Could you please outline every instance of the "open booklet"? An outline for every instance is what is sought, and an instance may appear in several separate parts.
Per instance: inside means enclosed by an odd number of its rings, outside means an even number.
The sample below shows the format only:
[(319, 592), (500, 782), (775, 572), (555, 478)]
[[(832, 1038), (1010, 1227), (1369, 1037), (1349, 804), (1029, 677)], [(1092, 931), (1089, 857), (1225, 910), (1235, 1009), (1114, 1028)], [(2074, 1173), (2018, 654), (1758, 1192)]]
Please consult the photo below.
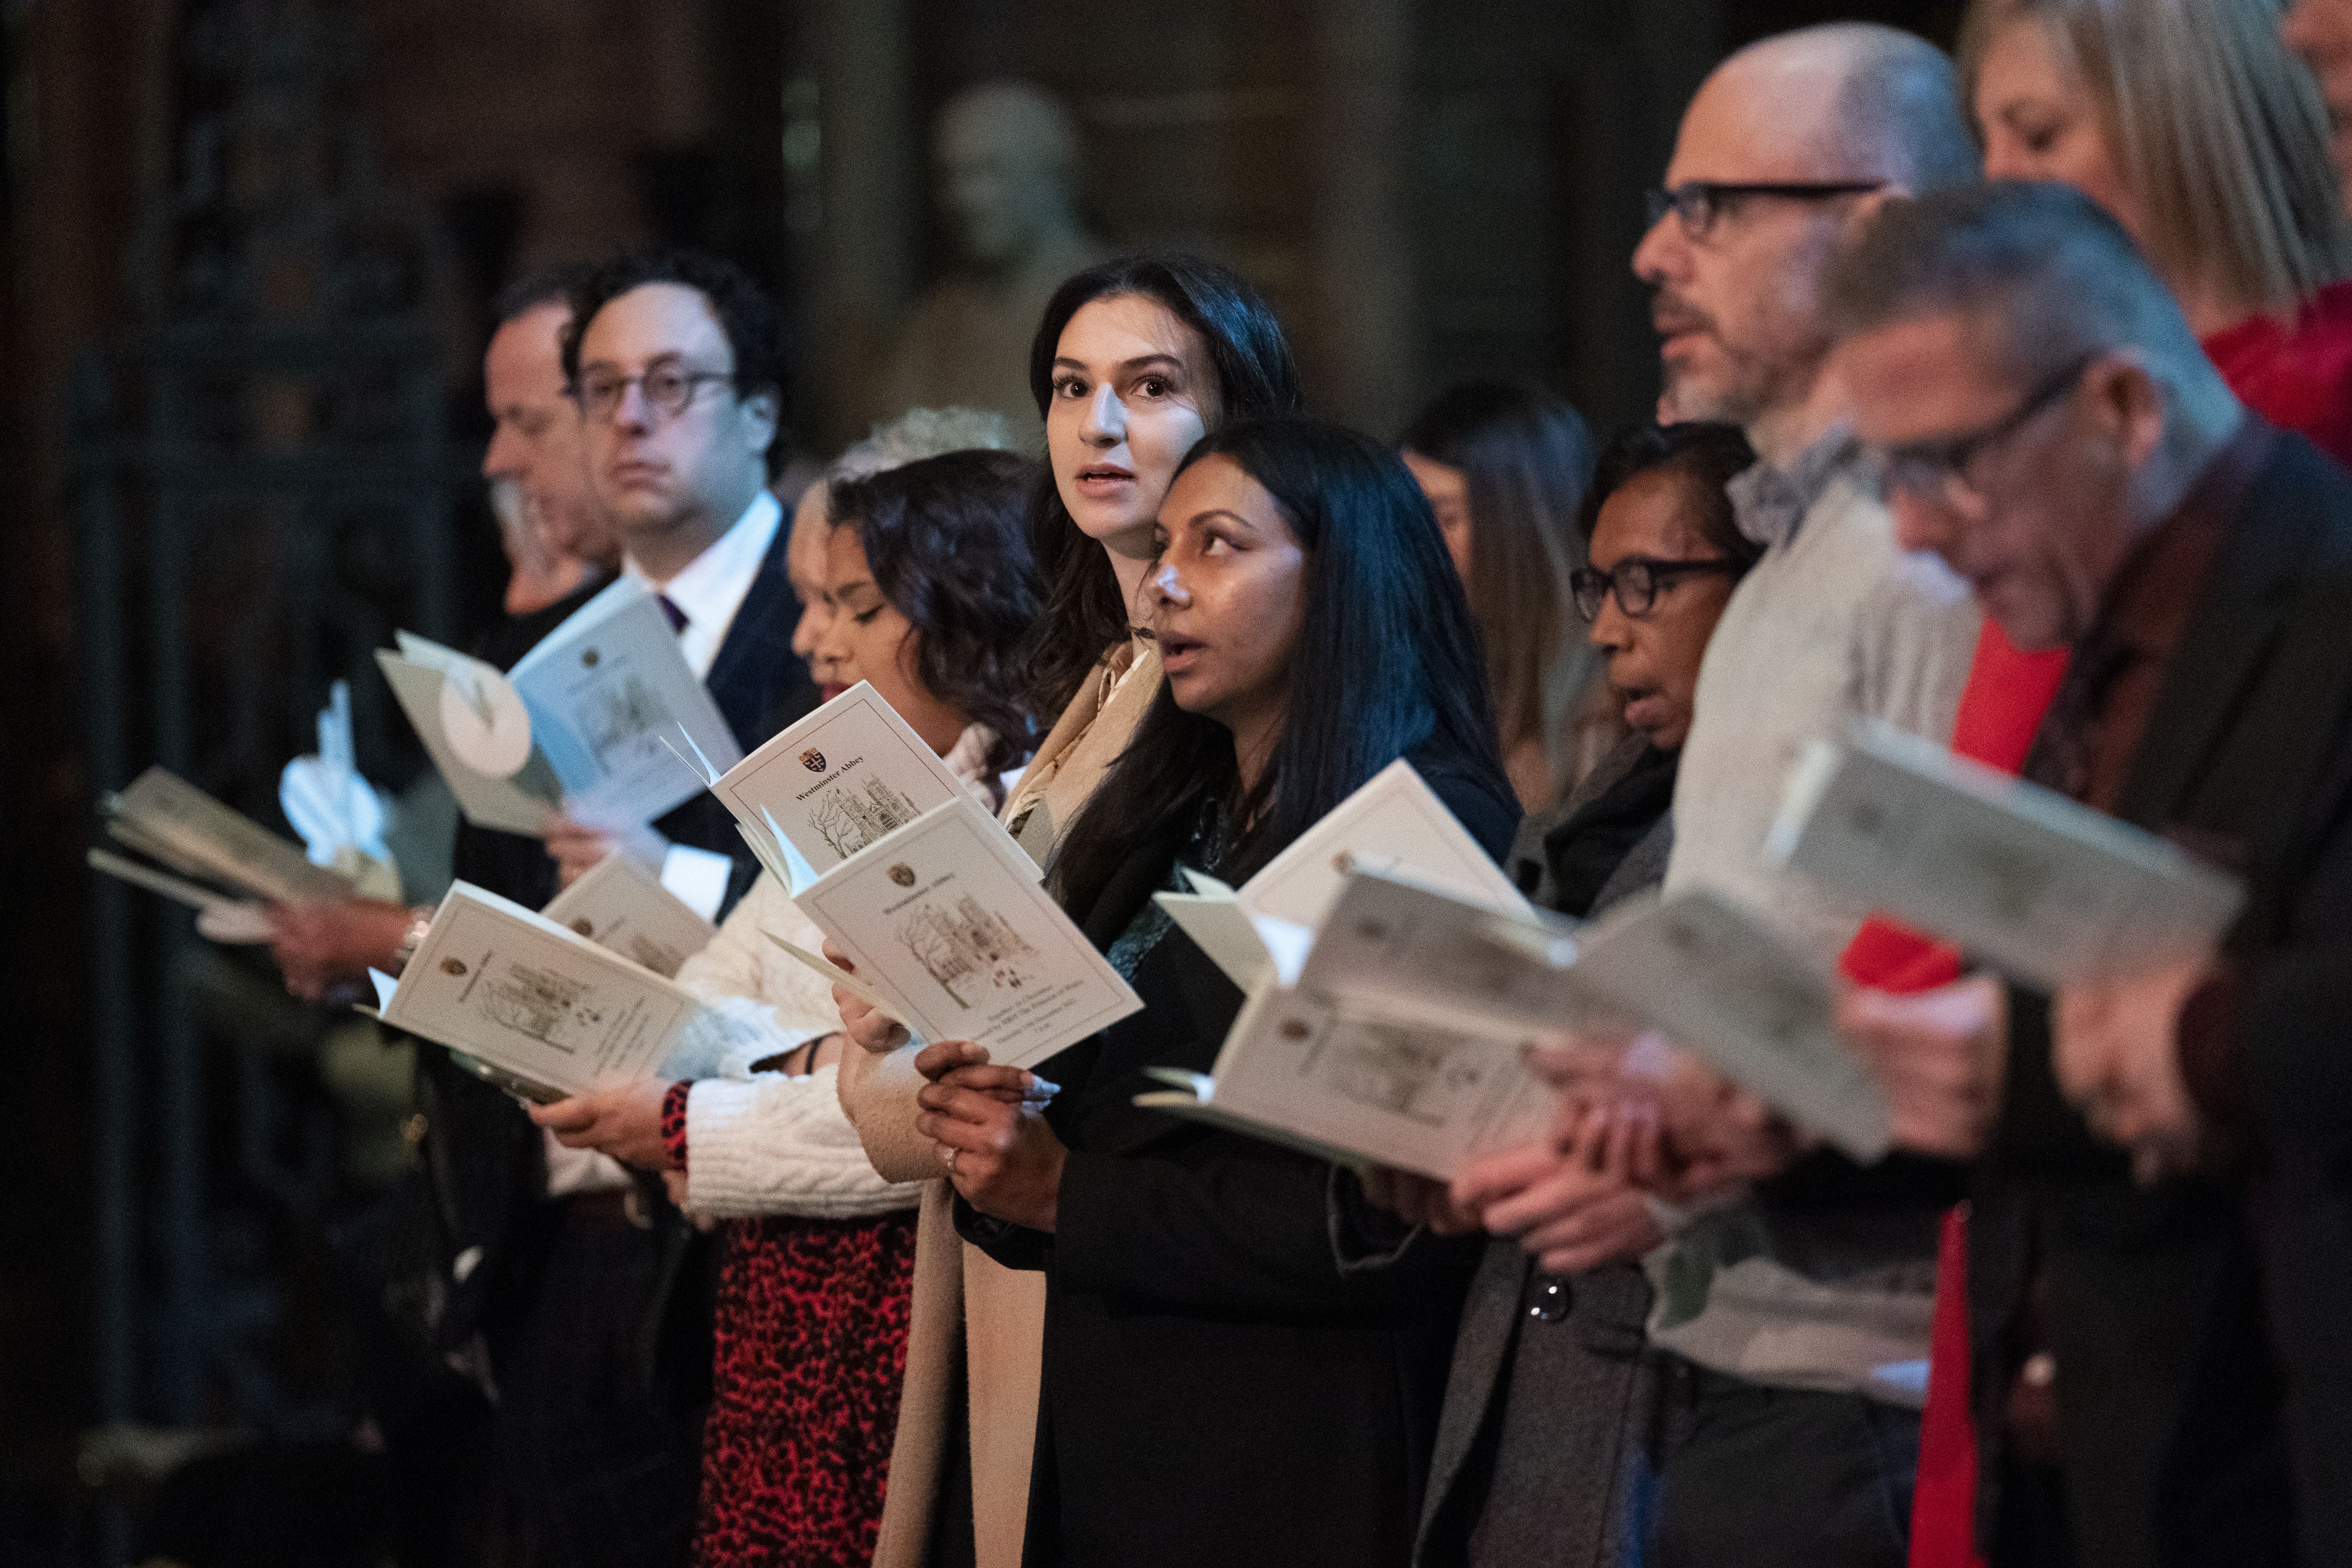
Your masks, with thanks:
[(1524, 1068), (1522, 1047), (1545, 1029), (1655, 1030), (1686, 1047), (1779, 1110), (1864, 1160), (1886, 1150), (1889, 1114), (1874, 1080), (1834, 1035), (1832, 981), (1748, 915), (1705, 892), (1628, 906), (1588, 926), (1360, 871), (1350, 876), (1297, 965), (1280, 964), (1261, 978), (1208, 1076), (1154, 1069), (1171, 1089), (1139, 1096), (1136, 1103), (1242, 1130), (1353, 1163), (1384, 1164), (1448, 1179), (1466, 1158), (1540, 1135), (1554, 1100)]
[(1155, 901), (1246, 993), (1288, 960), (1296, 963), (1351, 871), (1391, 873), (1513, 912), (1532, 913), (1532, 907), (1408, 763), (1401, 759), (1390, 764), (1302, 835), (1237, 890), (1190, 868), (1185, 873), (1192, 892), (1155, 894)]
[(813, 872), (824, 873), (943, 804), (967, 797), (967, 788), (903, 718), (866, 682), (862, 680), (779, 733), (720, 776), (707, 779), (711, 790), (748, 832), (780, 838)]
[[(226, 887), (269, 903), (345, 900), (353, 894), (351, 879), (310, 861), (301, 847), (281, 837), (161, 767), (150, 767), (124, 790), (100, 800), (110, 835), (121, 843), (186, 876)], [(162, 879), (126, 879), (184, 901), (193, 901), (187, 895), (161, 887)], [(119, 876), (116, 857), (92, 858), (94, 867)]]
[(625, 854), (608, 856), (543, 907), (541, 914), (579, 935), (670, 979), (717, 936), (718, 928), (662, 886), (657, 872)]
[(1842, 743), (1816, 743), (1795, 768), (1766, 850), (1796, 872), (1959, 945), (1975, 957), (2021, 981), (2049, 989), (2204, 951), (2218, 942), (2243, 901), (2243, 883), (2158, 837), (2053, 792), (2010, 776), (1883, 724), (1857, 724)]
[(677, 762), (672, 739), (682, 730), (720, 768), (734, 764), (741, 752), (712, 698), (687, 664), (656, 598), (642, 584), (625, 576), (601, 591), (506, 672), (413, 634), (398, 633), (399, 651), (376, 654), (389, 684), (469, 820), (478, 826), (538, 835), (560, 810), (585, 822), (619, 826), (653, 821), (698, 792), (700, 782)]
[(484, 1077), (523, 1097), (545, 1102), (593, 1089), (602, 1083), (662, 1071), (666, 1063), (713, 1061), (738, 1040), (745, 1026), (708, 1006), (669, 979), (591, 941), (551, 919), (462, 881), (453, 884), (398, 982), (375, 974), (382, 1022), (447, 1047)]

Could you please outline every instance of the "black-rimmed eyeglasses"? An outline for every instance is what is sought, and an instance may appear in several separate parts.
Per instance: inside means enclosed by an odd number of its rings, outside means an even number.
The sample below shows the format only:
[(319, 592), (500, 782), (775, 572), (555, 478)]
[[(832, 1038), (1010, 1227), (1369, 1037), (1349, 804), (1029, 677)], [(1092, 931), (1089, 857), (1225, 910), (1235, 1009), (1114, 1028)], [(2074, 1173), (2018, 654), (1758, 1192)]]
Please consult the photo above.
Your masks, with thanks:
[(1578, 610), (1588, 622), (1598, 617), (1604, 597), (1613, 596), (1622, 614), (1636, 619), (1648, 616), (1662, 594), (1684, 577), (1714, 574), (1738, 574), (1739, 563), (1727, 558), (1671, 560), (1631, 555), (1620, 561), (1605, 573), (1589, 564), (1571, 573), (1569, 584)]
[(601, 371), (583, 372), (576, 383), (576, 395), (584, 418), (596, 423), (610, 422), (615, 416), (630, 384), (640, 384), (646, 409), (657, 419), (672, 419), (685, 411), (703, 384), (732, 384), (736, 378), (730, 374), (690, 370), (679, 365), (658, 365), (636, 376), (626, 376)]
[(1718, 218), (1734, 204), (1745, 198), (1760, 197), (1812, 203), (1883, 190), (1885, 182), (1770, 183), (1689, 181), (1669, 189), (1653, 189), (1646, 193), (1648, 225), (1654, 227), (1671, 211), (1678, 217), (1686, 235), (1694, 241), (1704, 241)]
[(1901, 492), (1925, 500), (1938, 498), (1954, 483), (1972, 489), (1967, 471), (1981, 454), (2009, 438), (2074, 390), (2089, 366), (2105, 351), (2098, 350), (2077, 357), (2032, 387), (2013, 410), (1997, 421), (1953, 437), (1906, 443), (1885, 449), (1876, 456), (1881, 498)]

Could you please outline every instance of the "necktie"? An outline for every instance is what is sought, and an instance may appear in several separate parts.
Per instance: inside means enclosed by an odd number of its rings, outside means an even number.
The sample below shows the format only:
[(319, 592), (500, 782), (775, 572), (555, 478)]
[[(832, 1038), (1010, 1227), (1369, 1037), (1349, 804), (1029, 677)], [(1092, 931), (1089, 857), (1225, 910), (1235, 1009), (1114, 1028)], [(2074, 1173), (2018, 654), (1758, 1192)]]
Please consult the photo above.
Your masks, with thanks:
[(678, 605), (665, 595), (656, 595), (657, 601), (674, 634), (681, 633), (688, 622), (688, 616)]

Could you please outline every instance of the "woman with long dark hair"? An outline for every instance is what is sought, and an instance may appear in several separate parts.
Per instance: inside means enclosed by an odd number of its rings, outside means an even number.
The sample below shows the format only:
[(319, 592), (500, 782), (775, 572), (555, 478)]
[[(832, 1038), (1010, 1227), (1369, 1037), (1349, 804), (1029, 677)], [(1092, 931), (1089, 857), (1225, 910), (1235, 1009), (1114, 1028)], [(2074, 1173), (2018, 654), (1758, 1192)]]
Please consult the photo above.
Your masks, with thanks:
[[(1132, 628), (1159, 509), (1181, 462), (1202, 437), (1233, 419), (1297, 410), (1302, 397), (1293, 354), (1271, 310), (1249, 282), (1210, 261), (1171, 256), (1117, 258), (1070, 278), (1050, 300), (1032, 345), (1030, 382), (1046, 426), (1048, 460), (1029, 501), (1029, 541), (1045, 587), (1045, 605), (1027, 646), (1029, 700), (1039, 712), (1060, 713), (1004, 807), (1003, 818), (1030, 855), (1044, 866), (1154, 700), (1161, 681), (1156, 649)], [(1035, 1419), (1044, 1292), (1037, 1275), (1007, 1270), (953, 1236), (944, 1183), (928, 1191), (915, 1284), (919, 1320), (879, 1563), (975, 1562), (982, 1568), (1018, 1563)], [(898, 1181), (939, 1175), (935, 1147), (914, 1128), (922, 1079), (902, 1033), (879, 1031), (844, 1064), (841, 1099), (877, 1170)], [(931, 1327), (925, 1315), (931, 1302), (962, 1321)]]
[(1530, 383), (1489, 379), (1461, 382), (1442, 392), (1412, 418), (1398, 439), (1406, 464), (1432, 503), (1481, 634), (1507, 769), (1525, 810), (1547, 811), (1581, 772), (1579, 717), (1600, 667), (1570, 603), (1570, 578), (1587, 560), (1578, 523), (1593, 468), (1591, 440), (1585, 421), (1565, 399)]
[[(770, 931), (808, 947), (824, 939), (772, 877), (762, 874), (710, 944), (679, 969), (678, 981), (736, 1024), (738, 1042), (724, 1060), (680, 1064), (690, 1079), (624, 1085), (533, 1111), (562, 1139), (662, 1173), (682, 1208), (721, 1222), (711, 1409), (706, 1426), (697, 1563), (868, 1563), (877, 1547), (907, 1357), (919, 1188), (875, 1172), (840, 1108), (834, 1071), (844, 1044), (826, 985), (767, 940)], [(1019, 677), (1021, 643), (1039, 606), (1021, 514), (1033, 464), (1009, 452), (953, 451), (832, 486), (824, 554), (825, 616), (813, 655), (847, 683), (868, 680), (979, 795), (1000, 801), (1002, 773), (1025, 754), (1036, 729)]]
[(1047, 426), (1048, 470), (1033, 497), (1030, 545), (1046, 585), (1047, 608), (1030, 647), (1037, 707), (1064, 714), (1025, 773), (1006, 821), (1043, 865), (1157, 690), (1158, 660), (1132, 629), (1159, 506), (1181, 462), (1201, 437), (1228, 421), (1298, 412), (1304, 400), (1289, 345), (1269, 307), (1247, 281), (1214, 264), (1184, 256), (1118, 258), (1071, 278), (1050, 300), (1032, 345), (1030, 381)]
[[(1163, 690), (1066, 837), (1049, 884), (1145, 1001), (1144, 1010), (1029, 1073), (992, 1065), (968, 1042), (927, 1047), (923, 1122), (957, 1191), (963, 1233), (1008, 1266), (1042, 1272), (1048, 1300), (1026, 1562), (1341, 1564), (1403, 1563), (1468, 1257), (1448, 1249), (1422, 1268), (1343, 1278), (1326, 1226), (1330, 1164), (1277, 1146), (1135, 1108), (1147, 1067), (1208, 1069), (1243, 1001), (1229, 979), (1151, 900), (1183, 864), (1242, 880), (1391, 761), (1406, 757), (1489, 854), (1503, 852), (1518, 815), (1499, 762), (1476, 634), (1430, 509), (1395, 454), (1365, 437), (1298, 420), (1229, 426), (1196, 447), (1161, 507), (1144, 600), (1167, 673)], [(1061, 1086), (1042, 1113), (1027, 1101), (1040, 1075)]]

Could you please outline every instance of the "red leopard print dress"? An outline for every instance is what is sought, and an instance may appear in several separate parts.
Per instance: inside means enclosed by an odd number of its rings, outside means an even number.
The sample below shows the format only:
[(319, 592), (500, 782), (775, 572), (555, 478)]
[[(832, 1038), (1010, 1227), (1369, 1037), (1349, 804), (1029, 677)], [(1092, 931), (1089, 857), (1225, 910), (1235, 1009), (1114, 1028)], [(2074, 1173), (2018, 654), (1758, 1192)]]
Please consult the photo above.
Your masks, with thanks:
[[(721, 1269), (716, 1301), (714, 1391), (706, 1426), (695, 1563), (701, 1568), (864, 1568), (875, 1549), (906, 1361), (917, 1216), (911, 1211), (844, 1222), (775, 1215), (720, 1222)], [(673, 1162), (685, 1168), (688, 1084), (679, 1083), (664, 1100), (663, 1133)]]

